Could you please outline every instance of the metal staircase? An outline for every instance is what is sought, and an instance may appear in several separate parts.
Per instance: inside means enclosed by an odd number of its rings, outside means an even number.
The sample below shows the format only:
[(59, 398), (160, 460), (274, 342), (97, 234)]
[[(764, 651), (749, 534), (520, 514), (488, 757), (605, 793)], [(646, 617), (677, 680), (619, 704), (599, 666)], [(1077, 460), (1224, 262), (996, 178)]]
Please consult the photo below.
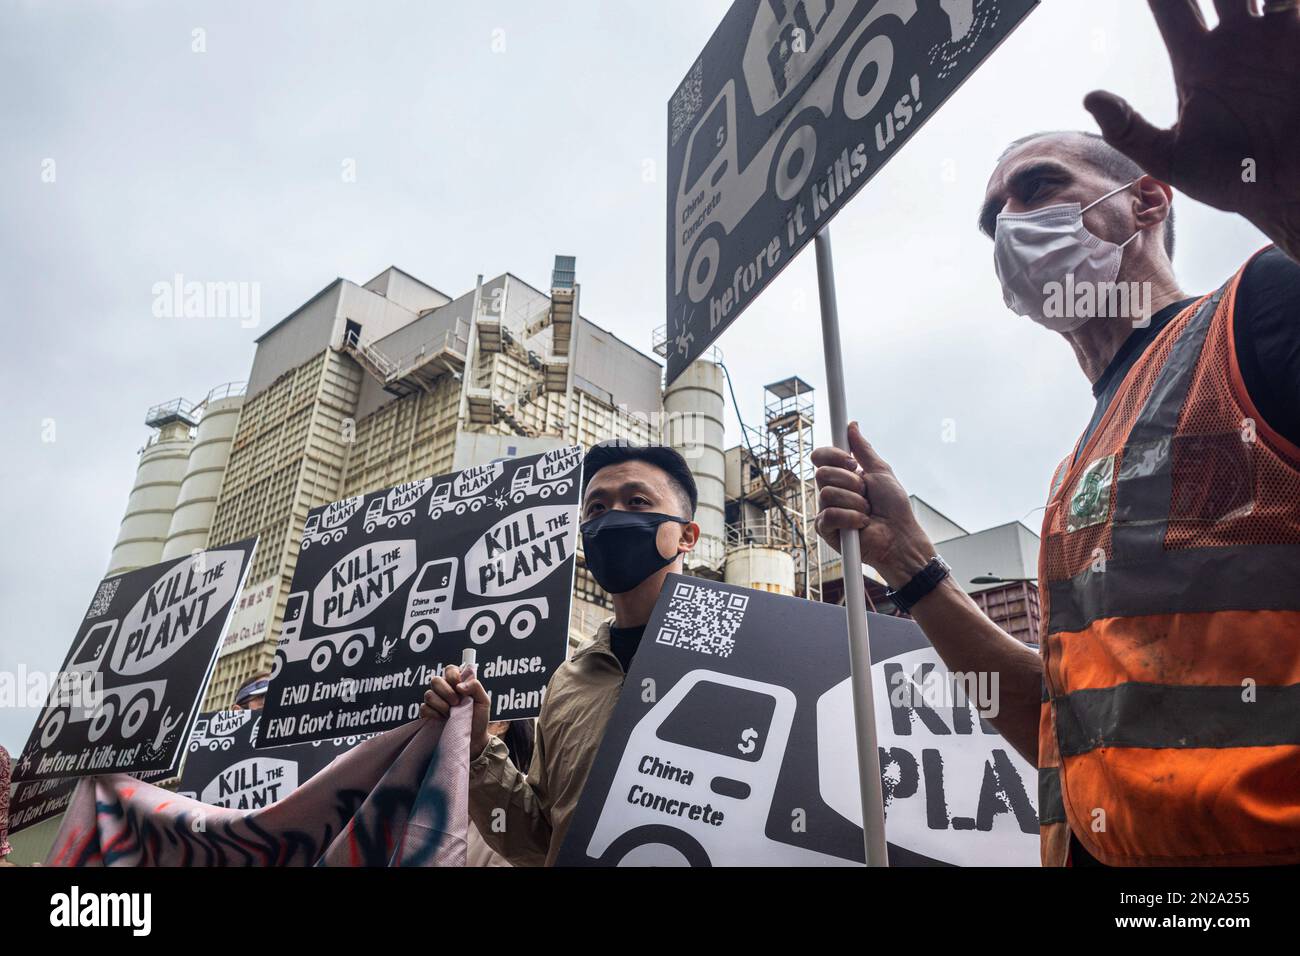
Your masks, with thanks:
[(432, 392), (438, 380), (448, 374), (459, 377), (464, 369), (465, 359), (464, 339), (457, 335), (455, 329), (447, 329), (440, 338), (426, 344), (399, 359), (392, 359), (369, 343), (361, 341), (359, 334), (354, 328), (345, 335), (342, 348), (349, 354), (391, 394), (400, 397), (419, 391)]

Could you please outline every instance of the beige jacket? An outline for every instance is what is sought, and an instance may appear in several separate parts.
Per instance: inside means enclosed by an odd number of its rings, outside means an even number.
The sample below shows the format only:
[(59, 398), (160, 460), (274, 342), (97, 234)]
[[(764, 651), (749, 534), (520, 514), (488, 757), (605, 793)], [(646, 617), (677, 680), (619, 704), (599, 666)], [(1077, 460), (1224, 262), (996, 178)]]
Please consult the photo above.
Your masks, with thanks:
[(594, 639), (576, 650), (571, 658), (559, 666), (549, 681), (537, 725), (532, 763), (526, 776), (509, 760), (504, 743), (493, 735), (481, 755), (470, 764), (470, 816), (487, 843), (516, 866), (553, 865), (626, 676), (611, 649), (610, 619), (601, 624)]
[(475, 825), (471, 822), (467, 831), (467, 857), (465, 866), (476, 868), (511, 867), (510, 863), (487, 844)]

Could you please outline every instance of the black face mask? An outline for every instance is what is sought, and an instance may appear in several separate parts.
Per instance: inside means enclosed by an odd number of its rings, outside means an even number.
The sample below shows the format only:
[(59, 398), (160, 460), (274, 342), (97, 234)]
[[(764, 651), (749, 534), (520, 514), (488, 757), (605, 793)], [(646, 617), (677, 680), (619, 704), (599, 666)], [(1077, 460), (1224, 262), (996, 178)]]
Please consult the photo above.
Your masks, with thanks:
[(689, 519), (658, 513), (610, 510), (580, 525), (587, 568), (601, 587), (614, 594), (630, 591), (651, 575), (673, 561), (677, 556), (662, 557), (656, 545), (657, 529), (661, 524), (671, 521), (687, 524)]

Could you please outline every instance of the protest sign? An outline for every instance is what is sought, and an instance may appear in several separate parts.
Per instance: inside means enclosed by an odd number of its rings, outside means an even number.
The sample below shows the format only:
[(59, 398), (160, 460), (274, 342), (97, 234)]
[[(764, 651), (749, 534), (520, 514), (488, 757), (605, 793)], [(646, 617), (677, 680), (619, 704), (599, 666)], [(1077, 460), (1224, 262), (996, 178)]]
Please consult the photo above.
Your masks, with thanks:
[(540, 455), (493, 462), (439, 477), (422, 479), (311, 511), (277, 646), (258, 747), (277, 746), (389, 729), (417, 716), (425, 685), (446, 665), (460, 662), (464, 648), (476, 648), (480, 678), (492, 698), (492, 718), (506, 720), (538, 715), (549, 675), (565, 659), (576, 545), (582, 452), (578, 446), (566, 446)]
[(17, 833), (62, 813), (66, 808), (77, 783), (77, 778), (56, 778), (14, 783), (12, 789), (9, 819), (9, 833)]
[(25, 781), (115, 773), (174, 770), (195, 717), (254, 552), (255, 538), (103, 579), (99, 586), (25, 748), (16, 762), (14, 780)]
[[(557, 862), (572, 865), (847, 865), (865, 861), (843, 608), (672, 574), (651, 617), (601, 745)], [(981, 716), (997, 710), (997, 681), (949, 674), (915, 622), (872, 614), (873, 677), (890, 864), (1038, 865), (1038, 821), (1035, 805), (1036, 773)]]
[[(261, 713), (257, 710), (202, 712), (196, 720), (187, 745), (177, 792), (205, 803), (236, 809), (255, 809), (283, 798), (369, 735), (362, 735), (258, 751), (255, 747)], [(79, 778), (59, 778), (14, 784), (10, 832), (18, 832), (64, 812), (73, 795)], [(169, 772), (134, 773), (130, 775), (142, 781), (156, 784), (173, 775)]]
[[(75, 777), (26, 781), (14, 784), (11, 802), (10, 833), (17, 833), (65, 812), (80, 779)], [(145, 782), (160, 783), (174, 775), (171, 771), (140, 772), (129, 775)]]
[(212, 805), (235, 809), (257, 809), (281, 800), (358, 743), (372, 735), (365, 734), (261, 750), (255, 749), (261, 720), (261, 711), (242, 710), (209, 712), (200, 715), (191, 736), (177, 793)]
[(736, 0), (668, 102), (667, 303), (667, 380), (670, 384), (690, 362), (699, 357), (854, 194), (865, 185), (1038, 3), (1030, 0)]

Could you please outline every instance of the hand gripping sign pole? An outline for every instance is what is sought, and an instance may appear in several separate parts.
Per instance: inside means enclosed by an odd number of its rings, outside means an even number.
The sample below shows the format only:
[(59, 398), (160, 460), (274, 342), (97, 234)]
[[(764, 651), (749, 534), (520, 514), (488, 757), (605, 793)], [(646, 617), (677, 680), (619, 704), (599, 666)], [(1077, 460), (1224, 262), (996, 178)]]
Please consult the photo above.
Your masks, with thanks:
[[(884, 821), (881, 773), (877, 743), (870, 649), (859, 537), (855, 530), (843, 530), (841, 536), (842, 577), (846, 597), (854, 720), (865, 848), (867, 866), (888, 866)], [(826, 225), (815, 236), (817, 276), (833, 441), (836, 447), (848, 451), (845, 384), (829, 231)]]

